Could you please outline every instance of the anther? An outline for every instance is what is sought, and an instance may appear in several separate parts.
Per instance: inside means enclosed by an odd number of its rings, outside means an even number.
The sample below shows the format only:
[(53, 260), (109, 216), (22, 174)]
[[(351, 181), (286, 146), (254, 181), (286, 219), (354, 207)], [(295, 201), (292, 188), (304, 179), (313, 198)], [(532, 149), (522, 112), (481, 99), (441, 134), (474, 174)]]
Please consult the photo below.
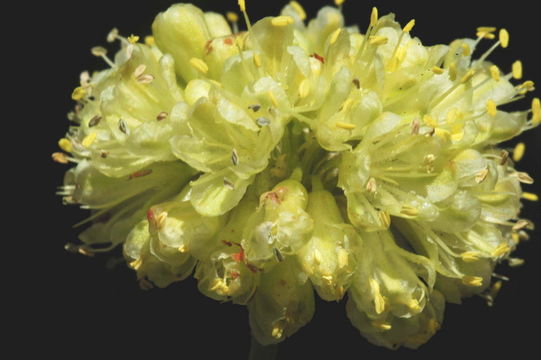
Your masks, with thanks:
[(262, 62), (261, 57), (258, 53), (254, 53), (253, 58), (254, 65), (259, 68), (260, 67), (262, 66)]
[(356, 128), (356, 125), (348, 123), (340, 122), (336, 122), (335, 125), (336, 127), (347, 130), (352, 130)]
[(97, 57), (102, 57), (107, 55), (107, 51), (104, 47), (98, 46), (94, 46), (96, 47), (92, 47), (91, 50), (92, 55), (96, 56)]
[(512, 64), (512, 75), (514, 79), (521, 79), (523, 75), (523, 68), (522, 63), (519, 59)]
[(134, 44), (138, 42), (140, 38), (139, 36), (131, 34), (127, 39), (130, 44)]
[(140, 64), (140, 65), (136, 67), (133, 74), (135, 78), (137, 78), (142, 75), (146, 71), (146, 67), (147, 68), (145, 64)]
[(499, 81), (501, 76), (500, 77), (500, 72), (497, 66), (495, 65), (491, 65), (489, 69), (491, 76), (494, 81)]
[(335, 43), (337, 43), (336, 42), (342, 31), (342, 29), (341, 28), (337, 28), (330, 36), (330, 41), (329, 41), (331, 45)]
[(136, 79), (138, 83), (145, 84), (149, 84), (154, 81), (154, 76), (150, 74), (143, 74), (139, 76), (138, 75), (137, 79)]
[(56, 152), (52, 154), (52, 157), (53, 161), (58, 162), (56, 163), (67, 164), (68, 162), (68, 158), (66, 154), (61, 152)]
[(267, 126), (271, 124), (270, 120), (264, 117), (260, 117), (256, 119), (256, 123), (260, 126)]
[(473, 251), (469, 251), (461, 254), (460, 255), (461, 258), (464, 262), (469, 263), (478, 261), (480, 258), (480, 253), (478, 252)]
[(291, 1), (289, 5), (293, 8), (298, 15), (301, 20), (305, 20), (307, 17), (307, 15), (303, 7), (296, 1)]
[(534, 98), (532, 101), (531, 107), (532, 113), (532, 121), (533, 125), (537, 125), (541, 123), (541, 102), (539, 98)]
[(306, 98), (309, 94), (311, 89), (311, 85), (309, 80), (307, 79), (305, 79), (300, 83), (299, 88), (299, 94), (300, 98)]
[(405, 25), (402, 31), (404, 32), (402, 33), (408, 33), (412, 30), (415, 25), (415, 19), (412, 19)]
[(88, 127), (92, 127), (96, 126), (101, 122), (102, 118), (102, 117), (98, 115), (94, 115), (96, 116), (92, 117), (88, 124)]
[(508, 244), (501, 244), (493, 251), (492, 256), (497, 258), (502, 256), (508, 253), (511, 249)]
[(419, 215), (419, 211), (417, 208), (407, 205), (403, 205), (401, 211), (399, 212), (403, 215), (411, 217), (415, 217)]
[(358, 78), (354, 78), (352, 81), (352, 82), (357, 89), (360, 89), (361, 87), (360, 80)]
[(119, 119), (118, 126), (119, 129), (122, 133), (127, 134), (128, 134), (128, 131), (126, 123), (121, 119)]
[[(133, 173), (128, 176), (128, 180), (130, 180), (146, 176), (151, 174), (152, 173), (152, 169), (142, 169), (144, 170), (140, 170)], [(154, 221), (156, 221), (155, 219)]]
[(118, 38), (119, 32), (117, 28), (113, 28), (108, 34), (106, 38), (106, 40), (108, 43), (112, 43), (113, 42)]
[(513, 151), (513, 161), (518, 162), (522, 159), (525, 153), (526, 147), (526, 146), (523, 142), (519, 142), (515, 147)]
[(444, 73), (445, 71), (444, 69), (436, 66), (435, 66), (430, 70), (435, 74), (440, 75)]
[(491, 99), (490, 98), (487, 102), (486, 107), (487, 112), (491, 117), (495, 117), (497, 114), (497, 106), (495, 102)]
[(475, 70), (473, 69), (471, 69), (461, 78), (460, 83), (462, 83), (463, 84), (467, 82), (475, 75)]
[(144, 41), (144, 43), (148, 46), (154, 46), (155, 44), (155, 38), (153, 36), (147, 35), (149, 36), (145, 36)]
[(231, 160), (233, 164), (233, 165), (237, 166), (239, 161), (238, 157), (238, 153), (237, 153), (236, 149), (233, 149), (232, 151)]
[(521, 196), (522, 199), (535, 202), (539, 201), (539, 198), (537, 194), (528, 192), (523, 192)]
[(226, 178), (224, 178), (223, 181), (224, 187), (225, 185), (228, 189), (233, 190), (234, 190), (234, 185), (231, 181)]
[(463, 284), (474, 287), (479, 287), (483, 285), (483, 279), (482, 277), (472, 276), (464, 276), (462, 279)]
[(197, 58), (191, 58), (190, 61), (191, 66), (204, 75), (208, 73), (209, 69), (208, 65), (201, 59)]
[(507, 48), (509, 44), (509, 34), (507, 30), (502, 28), (499, 32), (499, 41), (502, 47), (503, 48)]
[(91, 146), (95, 140), (97, 136), (97, 133), (93, 132), (86, 136), (81, 142), (82, 146), (87, 148)]
[(377, 183), (375, 178), (371, 177), (368, 181), (366, 185), (366, 190), (371, 193), (376, 193), (377, 189)]
[(255, 113), (257, 112), (261, 109), (261, 105), (257, 104), (254, 104), (247, 107)]
[(169, 114), (167, 112), (163, 111), (159, 113), (156, 118), (158, 120), (156, 121), (161, 121), (167, 118)]
[(373, 6), (370, 18), (370, 27), (374, 27), (377, 23), (378, 19), (378, 10), (375, 6), (374, 8)]
[(271, 21), (272, 26), (281, 27), (287, 26), (294, 23), (294, 19), (292, 17), (288, 16), (277, 16), (279, 17), (274, 17)]
[(372, 45), (377, 46), (386, 44), (388, 42), (388, 38), (383, 36), (370, 36), (369, 40), (369, 44)]
[(71, 96), (72, 99), (76, 101), (79, 101), (83, 99), (86, 95), (86, 91), (83, 87), (79, 86), (80, 87), (75, 88), (72, 93)]
[(63, 138), (59, 140), (58, 144), (61, 149), (66, 152), (72, 152), (73, 148), (71, 141), (66, 138)]
[(475, 182), (479, 184), (486, 180), (487, 176), (488, 176), (489, 172), (488, 168), (486, 168), (482, 170), (475, 176)]
[(239, 19), (237, 13), (230, 11), (226, 13), (226, 16), (229, 22), (230, 21), (232, 23), (237, 23)]
[(520, 182), (524, 184), (532, 184), (534, 183), (534, 179), (528, 174), (525, 172), (515, 172), (513, 175), (517, 177), (519, 181)]

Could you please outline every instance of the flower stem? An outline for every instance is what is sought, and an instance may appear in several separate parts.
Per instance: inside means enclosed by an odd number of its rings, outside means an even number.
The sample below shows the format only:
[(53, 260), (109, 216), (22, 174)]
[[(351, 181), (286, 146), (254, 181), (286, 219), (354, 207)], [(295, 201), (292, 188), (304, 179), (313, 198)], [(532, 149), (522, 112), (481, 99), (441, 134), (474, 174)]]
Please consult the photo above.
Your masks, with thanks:
[(251, 344), (249, 356), (249, 360), (276, 360), (278, 351), (278, 344), (274, 344), (266, 346), (262, 345), (251, 335)]

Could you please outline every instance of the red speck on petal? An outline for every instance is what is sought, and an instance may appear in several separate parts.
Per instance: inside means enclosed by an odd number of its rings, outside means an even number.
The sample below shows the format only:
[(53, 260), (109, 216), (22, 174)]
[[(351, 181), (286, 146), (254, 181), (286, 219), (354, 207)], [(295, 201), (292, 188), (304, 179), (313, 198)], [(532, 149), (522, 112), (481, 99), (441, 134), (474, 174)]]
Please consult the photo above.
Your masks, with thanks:
[(146, 176), (152, 173), (152, 169), (145, 169), (143, 170), (137, 171), (129, 175), (128, 180), (130, 180), (141, 177)]
[(230, 273), (232, 279), (235, 280), (241, 275), (237, 272), (234, 271)]
[(227, 45), (233, 45), (233, 39), (229, 37), (224, 39), (224, 43)]
[(325, 58), (322, 56), (316, 53), (312, 54), (311, 57), (313, 57), (319, 61), (323, 64), (325, 63)]
[(244, 251), (242, 248), (241, 251), (237, 253), (235, 253), (231, 255), (232, 259), (236, 262), (243, 262), (244, 260)]
[(147, 219), (151, 224), (155, 222), (155, 217), (154, 212), (152, 208), (149, 208), (147, 212)]

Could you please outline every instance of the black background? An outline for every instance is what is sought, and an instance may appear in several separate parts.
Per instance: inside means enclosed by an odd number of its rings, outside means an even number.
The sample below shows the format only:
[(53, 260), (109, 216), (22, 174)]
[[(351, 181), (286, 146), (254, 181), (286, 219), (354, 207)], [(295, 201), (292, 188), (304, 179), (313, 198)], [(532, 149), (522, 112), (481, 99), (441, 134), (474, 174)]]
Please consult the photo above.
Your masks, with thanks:
[[(19, 351), (37, 350), (43, 355), (83, 357), (91, 354), (103, 358), (127, 358), (147, 354), (156, 358), (187, 359), (246, 359), (249, 346), (249, 330), (246, 308), (230, 304), (222, 304), (206, 298), (197, 291), (195, 280), (189, 279), (163, 290), (144, 292), (139, 289), (133, 272), (120, 263), (114, 270), (107, 270), (108, 257), (87, 258), (67, 253), (62, 248), (66, 242), (75, 240), (78, 232), (70, 226), (85, 217), (84, 212), (74, 207), (64, 207), (54, 193), (66, 167), (50, 162), (50, 153), (57, 151), (56, 142), (66, 131), (68, 124), (65, 115), (72, 105), (70, 94), (82, 70), (102, 69), (105, 65), (88, 53), (91, 46), (106, 44), (105, 37), (111, 28), (118, 27), (123, 34), (148, 35), (154, 15), (168, 7), (173, 1), (96, 0), (33, 4), (11, 13), (17, 25), (10, 28), (11, 39), (17, 42), (16, 61), (22, 75), (15, 79), (22, 93), (39, 89), (39, 96), (21, 98), (18, 114), (23, 110), (25, 117), (14, 117), (16, 125), (22, 125), (20, 132), (34, 138), (30, 143), (31, 159), (17, 160), (23, 173), (17, 180), (27, 191), (23, 197), (17, 194), (18, 215), (4, 220), (24, 218), (23, 232), (9, 240), (23, 245), (22, 251), (13, 256), (2, 255), (18, 262), (8, 277), (17, 281), (14, 291), (16, 303), (12, 315), (17, 316), (9, 335), (24, 341)], [(480, 352), (483, 356), (526, 355), (538, 346), (540, 299), (538, 295), (540, 268), (539, 253), (541, 249), (538, 230), (529, 242), (521, 245), (516, 254), (527, 259), (524, 267), (513, 269), (502, 266), (497, 271), (512, 278), (505, 284), (493, 308), (489, 308), (481, 298), (468, 299), (462, 306), (448, 305), (443, 327), (431, 341), (416, 351), (403, 349), (394, 352), (368, 344), (350, 324), (345, 314), (344, 303), (326, 303), (318, 300), (316, 313), (311, 323), (280, 345), (279, 359), (371, 358), (453, 356), (467, 357)], [(349, 1), (344, 5), (348, 24), (358, 23), (365, 29), (372, 5), (378, 6), (381, 15), (394, 11), (402, 25), (414, 17), (418, 22), (412, 33), (426, 45), (449, 42), (458, 37), (474, 36), (476, 26), (488, 25), (509, 28), (512, 44), (505, 50), (498, 49), (490, 58), (504, 69), (509, 69), (512, 62), (519, 58), (523, 61), (526, 77), (541, 83), (538, 12), (524, 1), (515, 1), (504, 6), (497, 6), (491, 1), (448, 2), (388, 1)], [(539, 179), (541, 175), (539, 160), (541, 133), (535, 130), (521, 137), (528, 145), (528, 150), (519, 167)], [(263, 1), (247, 0), (251, 20), (277, 14), (286, 1)], [(193, 1), (207, 11), (236, 10), (236, 1)], [(315, 16), (317, 9), (332, 1), (304, 1), (309, 17)], [(539, 209), (533, 203), (525, 203), (524, 215), (539, 222)], [(539, 192), (539, 185), (532, 185), (527, 190)], [(529, 100), (520, 104), (522, 108), (529, 107)], [(21, 29), (31, 30), (24, 36)]]

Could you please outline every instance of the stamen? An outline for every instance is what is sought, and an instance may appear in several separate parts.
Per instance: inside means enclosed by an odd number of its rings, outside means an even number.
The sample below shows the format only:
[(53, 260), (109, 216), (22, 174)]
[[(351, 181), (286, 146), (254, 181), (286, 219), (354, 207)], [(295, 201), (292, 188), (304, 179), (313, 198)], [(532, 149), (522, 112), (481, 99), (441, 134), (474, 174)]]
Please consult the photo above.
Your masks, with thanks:
[(347, 130), (352, 130), (356, 128), (356, 125), (342, 122), (338, 122), (334, 125), (336, 125), (336, 127), (341, 128)]
[(118, 38), (119, 32), (117, 28), (113, 28), (108, 34), (106, 38), (106, 40), (108, 43), (112, 43), (113, 42)]
[(495, 65), (493, 65), (489, 68), (491, 76), (494, 81), (500, 81), (500, 72), (497, 66)]
[(192, 66), (201, 73), (205, 75), (208, 73), (209, 69), (208, 65), (201, 59), (197, 58), (191, 58), (190, 63), (191, 67)]
[(102, 118), (101, 116), (97, 115), (96, 115), (89, 121), (88, 126), (88, 127), (92, 127), (96, 126), (101, 122)]
[(486, 180), (487, 176), (488, 176), (489, 172), (488, 168), (486, 168), (482, 170), (475, 176), (475, 182), (479, 184)]
[(138, 42), (140, 38), (139, 36), (131, 34), (127, 39), (130, 44), (134, 44)]
[(128, 134), (128, 130), (126, 125), (124, 121), (121, 119), (119, 119), (118, 126), (120, 131), (125, 134), (127, 135)]
[(507, 30), (503, 28), (502, 28), (499, 33), (499, 41), (502, 47), (503, 48), (507, 48), (509, 44), (509, 34)]
[(521, 79), (523, 75), (523, 68), (522, 63), (519, 59), (512, 64), (512, 75), (514, 79)]
[(390, 227), (391, 223), (391, 218), (389, 213), (385, 211), (381, 210), (383, 211), (379, 211), (378, 216), (380, 221), (385, 229), (387, 229)]
[(526, 146), (523, 142), (519, 142), (515, 147), (513, 151), (513, 161), (518, 162), (522, 159), (525, 153), (526, 147)]
[(290, 5), (295, 11), (299, 16), (301, 20), (305, 20), (307, 17), (307, 15), (303, 7), (296, 1), (292, 1), (291, 0)]
[(469, 251), (461, 254), (460, 255), (460, 256), (464, 262), (469, 263), (478, 261), (480, 258), (481, 253), (474, 251)]
[(463, 84), (467, 82), (475, 75), (475, 70), (473, 69), (471, 69), (461, 78), (460, 83), (462, 83)]
[(260, 68), (262, 65), (262, 61), (260, 55), (258, 53), (254, 53), (253, 57), (253, 61), (256, 67)]
[(512, 229), (513, 231), (517, 231), (522, 230), (528, 227), (530, 224), (527, 220), (521, 219), (520, 219), (513, 225)]
[(338, 38), (341, 33), (342, 29), (341, 28), (337, 28), (330, 36), (330, 41), (329, 41), (331, 45), (335, 43), (338, 39)]
[(537, 194), (528, 192), (523, 192), (521, 196), (524, 200), (526, 200), (530, 201), (535, 202), (539, 201), (539, 198)]
[(376, 193), (377, 191), (377, 183), (375, 178), (371, 177), (368, 181), (366, 185), (366, 190), (371, 193)]
[(457, 67), (455, 62), (454, 62), (449, 65), (449, 77), (451, 81), (455, 81), (457, 76)]
[(72, 152), (73, 150), (73, 146), (71, 142), (71, 141), (66, 138), (63, 138), (59, 140), (58, 144), (61, 149), (66, 152)]
[(310, 92), (311, 88), (310, 82), (308, 79), (304, 79), (300, 84), (299, 89), (299, 94), (300, 98), (304, 98), (308, 96)]
[(391, 330), (392, 328), (391, 324), (385, 323), (386, 322), (376, 321), (372, 321), (371, 325), (372, 324), (375, 327), (381, 330), (386, 331)]
[(109, 66), (113, 67), (115, 66), (114, 62), (110, 60), (107, 56), (107, 51), (104, 47), (98, 46), (91, 48), (91, 54), (97, 57), (101, 57)]
[(539, 98), (533, 98), (531, 107), (532, 113), (532, 124), (535, 125), (539, 125), (541, 122), (541, 102)]
[(405, 25), (402, 31), (404, 32), (402, 33), (408, 33), (412, 30), (415, 25), (415, 19), (412, 19)]
[(145, 64), (141, 64), (135, 69), (133, 74), (135, 78), (137, 78), (142, 75), (146, 71), (146, 67), (147, 68)]
[(223, 182), (225, 186), (231, 190), (234, 190), (234, 185), (229, 179), (225, 178), (224, 178)]
[(71, 95), (71, 98), (76, 101), (79, 101), (83, 99), (86, 95), (86, 91), (83, 87), (79, 86), (74, 89)]
[(503, 166), (504, 165), (505, 165), (509, 157), (509, 152), (505, 150), (502, 150), (500, 154), (500, 160), (499, 164)]
[(507, 258), (508, 264), (511, 267), (518, 267), (524, 265), (525, 261), (524, 259), (518, 258), (509, 258), (508, 260)]
[(339, 7), (346, 1), (344, 0), (334, 0), (335, 5)]
[(370, 36), (369, 40), (369, 44), (372, 45), (377, 46), (386, 44), (388, 42), (388, 38), (383, 36)]
[(237, 166), (239, 161), (238, 157), (238, 153), (237, 153), (236, 149), (233, 149), (232, 151), (231, 160), (233, 164), (233, 165)]
[(494, 251), (492, 254), (492, 256), (497, 258), (502, 256), (508, 253), (511, 249), (508, 244), (500, 244)]
[(483, 285), (483, 279), (482, 277), (472, 276), (464, 276), (462, 279), (463, 284), (474, 287), (479, 287)]
[(237, 13), (230, 11), (226, 13), (226, 16), (229, 22), (230, 21), (232, 23), (237, 23), (239, 19)]
[(486, 107), (487, 112), (491, 117), (495, 117), (497, 114), (497, 106), (495, 102), (491, 99), (490, 98), (487, 102)]
[(93, 132), (85, 137), (81, 142), (82, 146), (87, 148), (91, 146), (95, 140), (97, 136), (97, 133)]
[(147, 46), (154, 46), (155, 44), (155, 39), (154, 37), (149, 35), (150, 36), (145, 36), (144, 41)]
[(248, 16), (246, 9), (246, 5), (245, 0), (238, 0), (238, 4), (240, 9), (243, 14), (248, 30), (252, 29), (251, 28), (251, 23)]
[(373, 6), (370, 18), (370, 27), (374, 27), (377, 23), (378, 19), (378, 10), (375, 6), (374, 8)]
[(288, 16), (277, 16), (279, 17), (274, 17), (271, 21), (272, 26), (281, 27), (287, 26), (294, 23), (294, 19), (292, 17)]
[(496, 31), (498, 29), (495, 27), (490, 27), (482, 26), (477, 28), (477, 32), (486, 33), (492, 33)]
[(403, 205), (401, 210), (400, 213), (404, 215), (414, 217), (418, 216), (419, 212), (420, 211), (416, 208), (408, 205)]
[(58, 162), (56, 163), (66, 164), (68, 163), (68, 159), (67, 154), (60, 152), (56, 152), (52, 154), (52, 157), (53, 161)]
[(440, 75), (444, 73), (445, 71), (444, 69), (436, 66), (435, 66), (430, 70), (435, 74)]
[(143, 84), (149, 84), (153, 82), (154, 80), (154, 76), (150, 74), (143, 74), (136, 78), (138, 83)]
[(477, 32), (476, 35), (479, 39), (488, 39), (492, 40), (495, 39), (495, 35), (493, 33), (485, 32)]
[(167, 112), (163, 111), (159, 113), (156, 118), (158, 120), (156, 121), (161, 121), (167, 118), (169, 114)]
[(515, 172), (513, 175), (517, 177), (519, 181), (520, 182), (526, 184), (533, 184), (534, 182), (533, 178), (528, 174), (525, 172)]

